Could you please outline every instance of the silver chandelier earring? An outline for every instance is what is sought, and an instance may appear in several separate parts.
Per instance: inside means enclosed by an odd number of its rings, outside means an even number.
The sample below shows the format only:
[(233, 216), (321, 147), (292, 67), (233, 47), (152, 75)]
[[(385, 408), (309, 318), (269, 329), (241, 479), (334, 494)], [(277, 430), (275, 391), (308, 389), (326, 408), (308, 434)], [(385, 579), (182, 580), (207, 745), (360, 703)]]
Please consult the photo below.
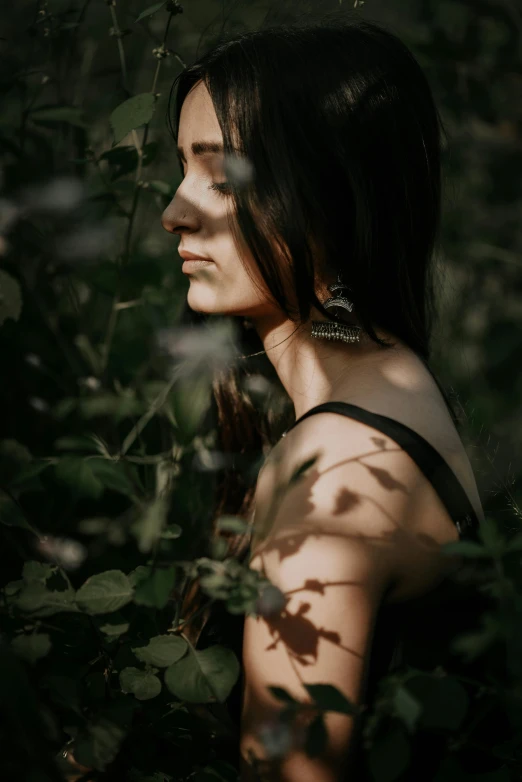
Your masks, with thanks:
[(350, 292), (347, 285), (342, 282), (341, 275), (339, 272), (336, 282), (329, 286), (328, 289), (333, 295), (325, 301), (323, 305), (325, 309), (331, 310), (336, 321), (312, 321), (312, 329), (311, 336), (319, 339), (340, 340), (349, 343), (353, 343), (360, 342), (362, 327), (355, 325), (350, 325), (340, 322), (339, 312), (345, 310), (351, 313), (353, 308), (353, 302), (348, 299), (346, 294)]

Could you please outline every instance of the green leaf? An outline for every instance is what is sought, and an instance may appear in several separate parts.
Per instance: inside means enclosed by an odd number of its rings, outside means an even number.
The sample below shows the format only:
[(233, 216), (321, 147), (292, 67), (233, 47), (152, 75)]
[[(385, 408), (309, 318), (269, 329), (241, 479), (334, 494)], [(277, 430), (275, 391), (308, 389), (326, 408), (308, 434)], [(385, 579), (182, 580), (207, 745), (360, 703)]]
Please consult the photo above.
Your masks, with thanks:
[(422, 709), (419, 722), (423, 727), (456, 731), (463, 721), (468, 709), (469, 700), (466, 692), (462, 685), (455, 679), (448, 676), (440, 677), (425, 675), (418, 675), (410, 678), (405, 685), (407, 689), (421, 705)]
[(20, 635), (14, 638), (11, 642), (11, 646), (17, 656), (30, 663), (34, 663), (48, 654), (52, 646), (49, 635), (45, 633), (33, 633), (29, 635)]
[(55, 468), (55, 475), (58, 480), (69, 488), (74, 496), (87, 497), (93, 499), (98, 499), (103, 494), (104, 488), (103, 484), (94, 473), (89, 460), (71, 456), (60, 459)]
[(41, 459), (43, 460), (35, 460), (20, 470), (13, 479), (11, 485), (19, 491), (27, 491), (33, 489), (41, 488), (41, 483), (38, 479), (39, 474), (52, 465), (51, 461)]
[(18, 473), (30, 464), (32, 460), (32, 455), (27, 447), (14, 439), (10, 438), (8, 439), (0, 440), (0, 473), (3, 485), (9, 485)]
[(139, 15), (135, 20), (136, 23), (147, 17), (155, 13), (159, 10), (166, 5), (167, 0), (163, 0), (162, 2), (158, 2), (144, 10)]
[(509, 542), (507, 546), (506, 551), (510, 552), (515, 551), (522, 551), (522, 533), (519, 533), (512, 538)]
[(88, 463), (96, 478), (102, 483), (104, 487), (125, 495), (132, 495), (134, 491), (133, 483), (127, 472), (133, 472), (133, 467), (130, 463), (126, 465), (122, 462), (99, 458), (89, 459)]
[(369, 753), (368, 763), (374, 782), (393, 782), (398, 779), (408, 766), (410, 759), (411, 752), (409, 743), (404, 734), (403, 729), (398, 726), (393, 726), (379, 736), (373, 743)]
[(50, 616), (62, 612), (77, 612), (78, 608), (75, 601), (75, 594), (73, 589), (69, 589), (61, 591), (52, 591), (48, 590), (39, 582), (30, 582), (18, 595), (15, 602), (15, 606), (22, 612), (38, 617)]
[(75, 743), (74, 757), (80, 763), (90, 768), (95, 768), (101, 771), (105, 770), (106, 766), (114, 760), (126, 735), (126, 731), (106, 718), (102, 717), (95, 722), (88, 725), (86, 733), (79, 736)]
[[(135, 171), (139, 161), (137, 151), (134, 145), (120, 146), (111, 148), (100, 155), (100, 160), (107, 160), (112, 167), (111, 174), (111, 181), (113, 182), (120, 177)], [(142, 166), (147, 166), (153, 161), (157, 153), (158, 147), (157, 142), (150, 142), (143, 147)]]
[(217, 530), (229, 532), (237, 534), (245, 534), (249, 529), (249, 525), (243, 518), (236, 516), (221, 516), (216, 523)]
[(35, 532), (25, 517), (25, 516), (18, 504), (7, 494), (0, 489), (0, 523), (9, 527), (15, 527), (33, 532)]
[(167, 540), (172, 540), (177, 539), (181, 536), (182, 532), (182, 528), (177, 524), (173, 524), (165, 528), (161, 534), (160, 538)]
[(162, 496), (154, 499), (147, 507), (144, 513), (136, 520), (132, 526), (132, 531), (136, 538), (140, 552), (144, 553), (149, 552), (160, 537), (166, 522), (168, 507), (168, 501), (166, 497)]
[(305, 688), (317, 706), (321, 709), (327, 711), (332, 711), (350, 715), (354, 714), (356, 710), (354, 705), (335, 687), (329, 684), (304, 684)]
[(152, 570), (151, 566), (144, 565), (140, 565), (128, 574), (128, 578), (131, 585), (135, 588), (142, 582), (146, 580), (151, 576)]
[(24, 563), (22, 574), (23, 580), (27, 583), (36, 582), (40, 582), (43, 584), (58, 570), (57, 566), (48, 563), (44, 563), (30, 560)]
[(141, 605), (156, 608), (161, 610), (167, 605), (176, 579), (176, 569), (174, 565), (168, 568), (157, 568), (153, 570), (146, 568), (149, 573), (149, 575), (138, 582), (135, 592), (134, 601), (137, 605)]
[(491, 518), (486, 518), (479, 524), (478, 533), (488, 553), (493, 557), (501, 556), (506, 551), (507, 542), (501, 534), (496, 523)]
[(131, 416), (140, 414), (143, 410), (143, 404), (140, 400), (136, 398), (135, 393), (130, 389), (124, 389), (118, 394), (107, 392), (102, 392), (92, 396), (83, 398), (78, 401), (78, 408), (82, 417), (88, 420), (92, 418), (105, 416), (113, 418), (116, 422)]
[(152, 118), (155, 106), (155, 99), (152, 93), (147, 92), (136, 95), (119, 105), (112, 113), (110, 117), (110, 123), (113, 131), (115, 144), (119, 143), (130, 131), (148, 123)]
[(45, 123), (64, 122), (75, 126), (84, 127), (86, 126), (83, 109), (77, 107), (67, 106), (55, 106), (36, 109), (31, 112), (32, 121)]
[(191, 648), (185, 656), (168, 668), (165, 673), (165, 683), (172, 694), (181, 700), (191, 703), (206, 703), (214, 701), (224, 702), (230, 693), (239, 676), (240, 668), (238, 660), (232, 651), (222, 646), (216, 645), (202, 651), (195, 650)]
[(104, 623), (99, 626), (100, 630), (107, 635), (110, 639), (118, 637), (127, 632), (130, 625), (121, 614), (116, 613), (108, 617)]
[(73, 451), (85, 451), (89, 453), (98, 453), (98, 448), (96, 443), (91, 436), (79, 435), (77, 436), (66, 436), (58, 438), (54, 443), (54, 447), (58, 450)]
[(21, 579), (9, 582), (3, 587), (4, 595), (11, 597), (17, 594), (24, 586), (25, 582)]
[(222, 537), (213, 537), (210, 542), (211, 546), (211, 550), (210, 551), (212, 559), (221, 561), (224, 560), (229, 552), (229, 545), (226, 539)]
[(90, 576), (77, 592), (77, 601), (80, 608), (90, 615), (109, 613), (117, 610), (131, 601), (133, 596), (133, 589), (127, 576), (121, 570), (111, 570)]
[(175, 635), (159, 635), (150, 639), (148, 646), (138, 647), (132, 649), (137, 658), (143, 662), (160, 667), (167, 667), (173, 664), (183, 657), (187, 650), (187, 643), (183, 638)]
[(58, 419), (62, 420), (69, 416), (77, 407), (79, 401), (75, 398), (70, 397), (62, 399), (57, 403), (53, 409), (53, 416)]
[(472, 541), (460, 540), (462, 541), (453, 541), (442, 545), (441, 548), (442, 552), (447, 554), (460, 556), (471, 559), (482, 558), (490, 558), (490, 554), (483, 545)]
[(199, 582), (201, 587), (205, 594), (215, 599), (226, 599), (231, 596), (231, 592), (235, 587), (234, 581), (226, 573), (220, 572), (212, 572), (205, 575), (201, 575)]
[(466, 633), (458, 637), (453, 641), (452, 648), (469, 661), (473, 660), (482, 654), (493, 644), (502, 638), (502, 624), (497, 618), (489, 615), (484, 615), (481, 621), (483, 627), (479, 630), (474, 632)]
[(211, 386), (208, 378), (202, 375), (195, 378), (184, 378), (178, 382), (171, 396), (176, 425), (176, 437), (180, 444), (185, 445), (191, 443), (197, 433), (211, 402)]
[(305, 741), (305, 750), (307, 755), (311, 758), (317, 757), (325, 750), (327, 743), (328, 735), (324, 719), (324, 715), (321, 714), (316, 716), (307, 729)]
[(133, 667), (127, 667), (120, 672), (119, 678), (121, 688), (124, 693), (131, 693), (139, 700), (149, 700), (157, 696), (161, 691), (161, 683), (157, 676), (151, 671), (143, 671)]
[(410, 732), (413, 732), (417, 724), (419, 718), (422, 712), (422, 704), (403, 686), (399, 686), (394, 694), (393, 701), (397, 715), (401, 718)]

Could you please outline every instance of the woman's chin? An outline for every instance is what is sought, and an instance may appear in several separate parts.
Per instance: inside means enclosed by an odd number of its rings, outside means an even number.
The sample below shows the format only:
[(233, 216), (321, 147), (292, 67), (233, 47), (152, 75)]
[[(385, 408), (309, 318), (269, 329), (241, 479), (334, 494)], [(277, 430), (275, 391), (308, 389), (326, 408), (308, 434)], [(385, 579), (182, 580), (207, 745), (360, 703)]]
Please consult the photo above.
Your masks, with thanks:
[(210, 295), (206, 295), (201, 291), (194, 291), (192, 284), (187, 295), (187, 305), (193, 310), (205, 314), (218, 314), (222, 312), (222, 308), (219, 307), (214, 297)]

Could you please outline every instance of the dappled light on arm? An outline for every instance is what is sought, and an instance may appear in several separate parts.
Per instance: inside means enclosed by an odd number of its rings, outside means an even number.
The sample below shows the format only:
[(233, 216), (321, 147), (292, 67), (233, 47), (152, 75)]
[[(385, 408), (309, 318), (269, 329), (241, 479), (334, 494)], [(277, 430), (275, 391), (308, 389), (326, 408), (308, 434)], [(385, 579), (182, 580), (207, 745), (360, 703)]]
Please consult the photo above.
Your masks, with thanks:
[(241, 732), (242, 782), (259, 778), (287, 782), (327, 782), (341, 779), (348, 770), (352, 743), (364, 706), (365, 684), (376, 617), (385, 596), (389, 595), (406, 560), (421, 550), (429, 563), (439, 544), (420, 529), (410, 530), (409, 509), (419, 482), (417, 469), (400, 448), (386, 448), (384, 440), (368, 449), (368, 437), (360, 437), (355, 426), (351, 455), (345, 446), (343, 458), (336, 461), (330, 452), (328, 463), (317, 448), (315, 460), (302, 448), (299, 463), (309, 462), (294, 481), (295, 469), (281, 460), (271, 474), (278, 477), (270, 484), (270, 469), (262, 479), (256, 511), (262, 525), (252, 550), (251, 567), (262, 571), (284, 596), (274, 610), (246, 617), (243, 652), (245, 679)]

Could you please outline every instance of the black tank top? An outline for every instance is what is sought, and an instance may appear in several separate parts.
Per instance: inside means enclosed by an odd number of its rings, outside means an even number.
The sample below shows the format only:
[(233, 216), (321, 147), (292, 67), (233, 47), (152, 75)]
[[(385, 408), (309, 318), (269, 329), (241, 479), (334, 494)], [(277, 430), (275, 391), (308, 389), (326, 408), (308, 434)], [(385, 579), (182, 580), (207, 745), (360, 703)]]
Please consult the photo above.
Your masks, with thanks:
[[(376, 619), (365, 679), (362, 701), (370, 711), (378, 693), (378, 686), (380, 678), (406, 665), (429, 672), (440, 666), (450, 673), (458, 671), (460, 664), (451, 651), (452, 639), (466, 630), (474, 627), (478, 614), (483, 608), (479, 606), (475, 589), (449, 576), (422, 596), (397, 603), (382, 603)], [(407, 452), (436, 490), (457, 528), (461, 540), (477, 540), (479, 520), (463, 487), (446, 461), (430, 443), (408, 426), (386, 416), (372, 412), (350, 403), (332, 401), (316, 406), (295, 421), (283, 436), (310, 415), (326, 412), (338, 413), (367, 424), (387, 435)], [(400, 782), (419, 781), (428, 782), (436, 775), (441, 756), (441, 748), (445, 738), (439, 734), (432, 736), (417, 736), (412, 745), (412, 758), (408, 771), (399, 778)], [(212, 623), (214, 630), (205, 640), (213, 643), (222, 642), (234, 648), (240, 659), (242, 644), (242, 617), (232, 617), (220, 607)], [(351, 740), (349, 779), (364, 782), (371, 779), (366, 761), (359, 724)], [(237, 683), (228, 701), (230, 714), (239, 726), (241, 700), (241, 682)]]

